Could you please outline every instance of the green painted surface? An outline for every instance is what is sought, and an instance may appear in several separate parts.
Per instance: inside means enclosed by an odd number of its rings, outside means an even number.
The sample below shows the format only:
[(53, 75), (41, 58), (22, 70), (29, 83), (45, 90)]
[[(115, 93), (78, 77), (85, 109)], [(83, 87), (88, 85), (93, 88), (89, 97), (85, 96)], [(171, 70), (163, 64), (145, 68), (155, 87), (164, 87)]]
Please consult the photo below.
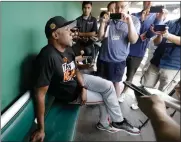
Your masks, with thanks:
[(21, 69), (22, 64), (27, 57), (32, 54), (37, 54), (40, 50), (47, 42), (44, 32), (44, 28), (45, 24), (49, 18), (55, 16), (60, 15), (68, 19), (68, 20), (72, 20), (81, 15), (81, 2), (1, 2), (1, 23), (2, 36), (1, 43), (2, 47), (1, 52), (1, 69), (2, 75), (1, 73), (2, 81), (1, 79), (2, 84), (1, 89), (2, 87), (1, 94), (1, 106), (2, 104), (1, 110), (5, 109), (17, 96), (21, 94), (20, 88), (21, 76), (25, 74)]
[(17, 141), (22, 142), (25, 136), (27, 135), (31, 128), (32, 127), (35, 116), (34, 113), (34, 107), (32, 99), (30, 99), (20, 110), (7, 124), (2, 130), (1, 128), (1, 141)]
[(73, 141), (74, 139), (78, 117), (79, 116), (80, 106), (78, 105), (61, 105), (57, 100), (57, 102), (55, 101), (50, 110), (45, 120), (45, 131), (46, 135), (44, 141), (46, 142), (50, 142), (69, 141)]
[[(73, 141), (74, 139), (78, 117), (79, 116), (80, 106), (78, 105), (59, 104), (61, 103), (55, 100), (52, 104), (51, 108), (49, 108), (47, 116), (45, 118), (45, 133), (46, 135), (44, 141), (50, 142), (50, 141), (54, 142), (55, 141)], [(34, 122), (34, 118), (35, 118), (33, 101), (31, 98), (20, 110), (5, 126), (1, 131), (1, 140), (4, 141), (20, 141), (18, 142), (24, 141), (28, 141), (32, 133), (35, 129), (36, 127)]]

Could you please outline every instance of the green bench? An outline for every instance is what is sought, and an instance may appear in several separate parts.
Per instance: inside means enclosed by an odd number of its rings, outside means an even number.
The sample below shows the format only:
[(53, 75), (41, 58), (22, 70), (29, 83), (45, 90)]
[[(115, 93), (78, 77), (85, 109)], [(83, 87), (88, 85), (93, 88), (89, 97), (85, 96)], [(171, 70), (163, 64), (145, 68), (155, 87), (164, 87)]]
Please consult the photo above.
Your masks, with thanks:
[[(47, 97), (46, 100), (46, 105), (45, 126), (45, 137), (44, 141), (73, 141), (76, 129), (76, 126), (79, 114), (79, 105), (71, 105), (69, 104), (65, 105), (61, 104), (57, 101), (51, 98)], [(8, 122), (2, 129), (1, 127), (1, 141), (28, 141), (32, 132), (34, 131), (36, 127), (35, 118), (34, 107), (34, 103), (32, 98), (29, 98), (26, 102), (21, 108)]]

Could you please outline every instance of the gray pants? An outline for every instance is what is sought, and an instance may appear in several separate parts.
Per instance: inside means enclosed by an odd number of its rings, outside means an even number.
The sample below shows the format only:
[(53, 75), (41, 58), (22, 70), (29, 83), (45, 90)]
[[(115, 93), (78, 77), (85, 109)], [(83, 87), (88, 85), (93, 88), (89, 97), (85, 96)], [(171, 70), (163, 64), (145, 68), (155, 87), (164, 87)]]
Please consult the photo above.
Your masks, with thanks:
[(154, 88), (156, 85), (159, 80), (160, 82), (160, 83), (158, 87), (158, 89), (168, 94), (171, 92), (180, 80), (180, 70), (175, 70), (159, 68), (152, 64), (151, 63), (147, 70), (144, 74), (141, 79), (141, 84), (145, 86), (146, 87)]
[[(123, 117), (116, 94), (115, 89), (112, 82), (104, 79), (100, 77), (95, 76), (86, 74), (81, 74), (83, 75), (84, 83), (87, 87), (87, 101), (86, 105), (99, 104), (100, 112), (100, 123), (105, 126), (107, 126), (109, 125), (108, 118), (110, 116), (112, 121), (115, 122), (119, 122), (123, 121)], [(78, 101), (80, 101), (79, 99)]]

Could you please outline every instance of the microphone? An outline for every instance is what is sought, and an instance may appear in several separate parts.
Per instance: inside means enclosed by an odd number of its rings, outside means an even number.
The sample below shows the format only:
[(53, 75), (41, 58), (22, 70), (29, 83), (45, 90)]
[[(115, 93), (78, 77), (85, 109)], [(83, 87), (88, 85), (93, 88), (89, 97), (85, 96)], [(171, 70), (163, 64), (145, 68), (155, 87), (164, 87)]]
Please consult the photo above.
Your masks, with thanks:
[(82, 57), (84, 53), (85, 53), (82, 49), (80, 52), (80, 53)]

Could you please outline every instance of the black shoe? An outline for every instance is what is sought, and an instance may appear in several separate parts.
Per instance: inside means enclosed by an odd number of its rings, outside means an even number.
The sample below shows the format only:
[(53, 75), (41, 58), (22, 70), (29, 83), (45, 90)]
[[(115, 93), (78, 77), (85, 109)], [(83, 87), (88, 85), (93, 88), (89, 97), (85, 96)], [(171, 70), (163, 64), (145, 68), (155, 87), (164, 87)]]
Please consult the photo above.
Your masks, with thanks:
[(125, 119), (121, 122), (112, 122), (112, 126), (122, 131), (124, 131), (131, 135), (140, 135), (140, 130), (138, 128), (134, 127), (124, 118)]

